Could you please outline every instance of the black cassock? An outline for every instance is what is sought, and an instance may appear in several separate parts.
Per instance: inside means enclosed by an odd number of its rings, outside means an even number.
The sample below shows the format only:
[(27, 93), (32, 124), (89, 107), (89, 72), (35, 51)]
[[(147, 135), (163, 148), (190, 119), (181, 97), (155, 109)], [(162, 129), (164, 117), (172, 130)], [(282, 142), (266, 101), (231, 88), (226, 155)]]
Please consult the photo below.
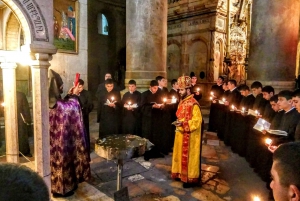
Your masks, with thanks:
[(170, 144), (169, 143), (170, 150), (173, 147), (175, 138), (175, 132), (176, 126), (172, 124), (171, 123), (177, 120), (176, 112), (177, 110), (180, 98), (178, 91), (174, 89), (171, 89), (169, 93), (169, 99), (176, 98), (177, 102), (169, 106), (170, 118), (171, 122), (170, 124), (171, 126), (170, 141), (169, 140)]
[(90, 150), (90, 139), (89, 122), (89, 114), (93, 109), (94, 107), (91, 95), (88, 90), (82, 90), (78, 96), (82, 111), (84, 127), (85, 127), (87, 135), (86, 134), (87, 140), (86, 138), (89, 152)]
[(222, 85), (213, 85), (211, 89), (211, 92), (213, 92), (214, 98), (216, 102), (212, 102), (210, 107), (209, 122), (208, 131), (210, 131), (215, 132), (218, 128), (218, 122), (222, 121), (221, 116), (219, 113), (221, 109), (221, 105), (219, 103), (218, 105), (218, 100), (223, 98), (222, 97), (224, 92)]
[(128, 108), (123, 107), (122, 118), (122, 133), (125, 134), (132, 134), (141, 136), (141, 117), (140, 113), (141, 93), (137, 91), (132, 92), (134, 93), (127, 92), (123, 95), (122, 102), (122, 106), (129, 103), (130, 101), (131, 105), (136, 104), (138, 105), (138, 108), (134, 108), (131, 110), (126, 109)]
[(253, 105), (253, 110), (259, 110), (257, 111), (261, 114), (263, 114), (265, 108), (268, 103), (268, 101), (267, 100), (263, 98), (263, 94), (261, 94), (263, 93), (259, 94), (255, 97), (255, 101)]
[[(102, 138), (112, 134), (120, 134), (121, 128), (120, 130), (121, 124), (121, 107), (122, 109), (120, 92), (114, 89), (110, 92), (107, 92), (107, 90), (102, 90), (99, 94), (98, 101), (97, 118), (97, 122), (100, 123), (99, 126), (99, 138)], [(107, 105), (105, 105), (107, 99), (111, 101), (112, 101), (112, 97), (114, 97), (115, 105), (116, 107), (114, 108)]]
[(254, 102), (255, 100), (255, 96), (254, 98), (253, 94), (249, 94), (248, 96), (242, 98), (241, 102), (240, 103), (240, 109), (244, 107), (245, 109), (246, 112), (248, 109), (252, 109), (253, 107)]
[(19, 151), (26, 155), (29, 154), (30, 154), (30, 149), (28, 140), (30, 129), (28, 125), (30, 125), (31, 121), (31, 117), (29, 105), (25, 94), (22, 92), (18, 92), (17, 90), (17, 111), (18, 129)]
[(160, 152), (167, 153), (169, 150), (169, 137), (168, 132), (171, 128), (170, 123), (168, 125), (164, 122), (168, 121), (171, 122), (171, 120), (167, 119), (166, 118), (166, 114), (164, 109), (158, 108), (152, 108), (153, 103), (162, 104), (163, 102), (163, 94), (158, 91), (154, 94), (149, 90), (148, 90), (142, 93), (141, 109), (142, 117), (142, 137), (149, 139), (155, 146), (155, 148), (156, 152)]

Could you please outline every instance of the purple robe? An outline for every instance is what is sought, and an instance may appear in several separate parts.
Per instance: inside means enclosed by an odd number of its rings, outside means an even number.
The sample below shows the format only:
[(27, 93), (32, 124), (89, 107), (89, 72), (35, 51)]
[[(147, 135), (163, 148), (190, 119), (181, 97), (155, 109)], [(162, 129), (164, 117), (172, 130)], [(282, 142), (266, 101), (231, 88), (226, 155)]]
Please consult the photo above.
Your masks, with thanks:
[(51, 192), (61, 194), (63, 195), (71, 191), (76, 187), (78, 183), (88, 180), (91, 174), (90, 165), (89, 163), (90, 159), (89, 153), (87, 149), (86, 133), (84, 127), (80, 105), (78, 99), (70, 96), (68, 100), (57, 100), (55, 109), (50, 109), (49, 120), (50, 118), (50, 155), (51, 177)]

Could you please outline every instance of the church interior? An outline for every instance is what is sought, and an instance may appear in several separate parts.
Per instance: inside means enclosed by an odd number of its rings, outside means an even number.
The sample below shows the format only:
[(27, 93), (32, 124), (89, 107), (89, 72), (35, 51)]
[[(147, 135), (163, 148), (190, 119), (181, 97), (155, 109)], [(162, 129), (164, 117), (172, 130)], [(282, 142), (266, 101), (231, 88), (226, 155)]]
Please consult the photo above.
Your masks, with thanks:
[[(210, 100), (210, 89), (221, 75), (227, 80), (234, 79), (238, 85), (245, 84), (249, 86), (255, 81), (259, 81), (264, 85), (272, 85), (276, 92), (295, 89), (295, 85), (299, 82), (300, 50), (300, 0), (263, 1), (253, 0), (46, 0), (0, 0), (0, 80), (0, 162), (27, 163), (29, 158), (29, 166), (41, 176), (50, 187), (49, 144), (48, 70), (52, 69), (61, 76), (64, 88), (62, 96), (66, 95), (74, 80), (76, 73), (80, 73), (80, 78), (85, 81), (85, 88), (92, 94), (93, 100), (97, 102), (96, 93), (99, 84), (104, 82), (106, 73), (110, 73), (114, 81), (124, 94), (130, 80), (136, 80), (137, 89), (141, 92), (148, 90), (150, 81), (161, 75), (168, 80), (168, 89), (171, 89), (171, 80), (193, 72), (197, 77), (203, 96), (200, 103), (207, 124), (209, 114)], [(157, 187), (158, 180), (152, 180), (149, 190), (142, 190), (128, 181), (124, 182), (129, 188), (129, 193), (132, 200), (241, 200), (247, 200), (249, 197), (241, 197), (248, 187), (254, 191), (261, 188), (258, 193), (264, 198), (268, 198), (268, 191), (242, 159), (232, 155), (221, 141), (219, 147), (205, 146), (203, 152), (204, 162), (213, 169), (206, 174), (208, 184), (202, 189), (185, 191), (180, 189), (174, 191), (167, 188), (160, 192), (161, 186)], [(23, 92), (26, 96), (31, 115), (30, 132), (30, 146), (33, 156), (27, 158), (19, 154), (18, 129), (17, 92)], [(96, 164), (104, 161), (93, 152), (91, 155), (96, 179), (89, 184), (96, 186), (97, 197), (93, 200), (112, 200), (113, 194), (110, 187), (115, 185), (116, 180), (101, 187), (101, 179)], [(230, 172), (229, 166), (236, 163), (241, 164), (240, 168), (244, 168), (240, 180), (249, 180), (249, 184), (239, 186), (232, 182), (237, 182), (238, 173), (227, 173), (228, 182), (217, 176), (223, 168)], [(154, 160), (152, 166), (165, 174), (169, 173), (170, 157), (163, 160)], [(91, 142), (95, 143), (98, 134), (95, 110), (90, 117)], [(206, 140), (216, 140), (215, 136), (208, 134)], [(116, 164), (112, 163), (104, 167), (114, 169)], [(86, 200), (78, 194), (75, 200)], [(176, 188), (176, 183), (169, 182), (171, 187)], [(234, 165), (233, 169), (239, 172), (239, 167)], [(148, 173), (165, 177), (161, 173)], [(140, 183), (143, 187), (147, 189), (147, 183)], [(98, 190), (105, 193), (98, 196)], [(154, 195), (160, 195), (159, 199)]]

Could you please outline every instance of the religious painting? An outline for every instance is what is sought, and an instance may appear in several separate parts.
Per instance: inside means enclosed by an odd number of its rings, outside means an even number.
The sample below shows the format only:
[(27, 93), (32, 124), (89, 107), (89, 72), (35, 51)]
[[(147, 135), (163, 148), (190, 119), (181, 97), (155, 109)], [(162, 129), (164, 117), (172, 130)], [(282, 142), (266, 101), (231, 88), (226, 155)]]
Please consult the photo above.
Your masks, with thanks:
[(78, 25), (77, 27), (78, 19), (78, 1), (76, 0), (55, 0), (53, 1), (54, 11), (54, 23), (53, 27), (54, 35), (54, 45), (58, 48), (58, 52), (71, 53), (78, 53)]

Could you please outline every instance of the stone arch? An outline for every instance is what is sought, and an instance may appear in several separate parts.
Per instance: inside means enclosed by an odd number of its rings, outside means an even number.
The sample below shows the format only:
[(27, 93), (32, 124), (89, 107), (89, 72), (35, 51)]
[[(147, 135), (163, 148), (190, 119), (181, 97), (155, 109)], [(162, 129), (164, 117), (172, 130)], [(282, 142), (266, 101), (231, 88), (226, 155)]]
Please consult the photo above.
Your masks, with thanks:
[(20, 46), (20, 41), (21, 27), (19, 22), (16, 16), (11, 12), (6, 24), (6, 38), (5, 36), (6, 42), (6, 46), (5, 50), (18, 50)]
[(28, 45), (29, 44), (33, 43), (33, 41), (40, 41), (49, 42), (49, 34), (45, 19), (38, 5), (35, 1), (36, 0), (22, 0), (24, 1), (16, 0), (2, 0), (2, 2), (8, 6), (12, 11), (15, 15), (19, 21), (22, 28), (24, 32), (24, 44)]
[(167, 77), (168, 81), (171, 81), (172, 79), (176, 79), (180, 76), (181, 60), (181, 45), (177, 40), (173, 39), (167, 41)]
[(189, 59), (188, 57), (189, 63), (189, 70), (188, 74), (189, 73), (193, 71), (199, 78), (200, 72), (204, 72), (205, 74), (205, 78), (201, 81), (208, 81), (213, 80), (213, 74), (211, 74), (208, 70), (209, 58), (208, 45), (208, 41), (205, 39), (199, 36), (192, 38), (188, 43), (188, 49)]

